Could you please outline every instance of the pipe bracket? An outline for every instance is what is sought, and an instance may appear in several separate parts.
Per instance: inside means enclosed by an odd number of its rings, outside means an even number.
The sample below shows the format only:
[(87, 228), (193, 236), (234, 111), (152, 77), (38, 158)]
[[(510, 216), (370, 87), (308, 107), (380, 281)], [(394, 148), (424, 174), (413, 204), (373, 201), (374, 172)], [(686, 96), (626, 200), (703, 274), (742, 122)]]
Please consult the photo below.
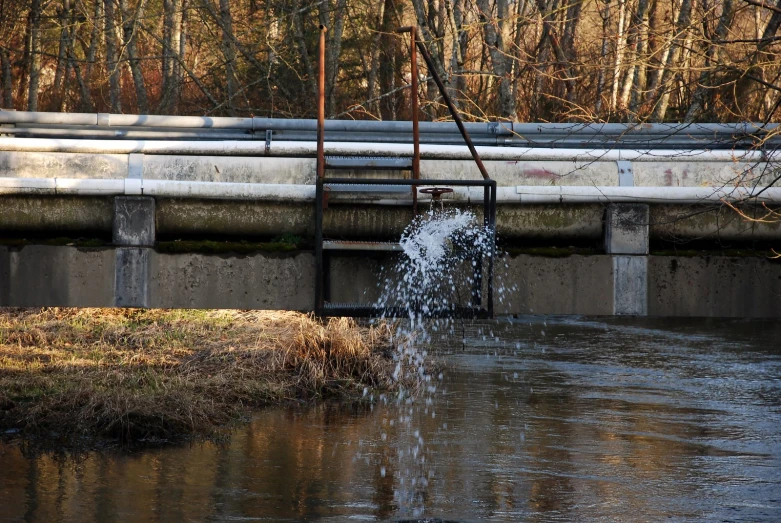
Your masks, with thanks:
[(127, 178), (132, 179), (143, 179), (143, 154), (137, 153), (132, 153), (128, 155), (128, 173)]
[(619, 186), (634, 186), (634, 181), (632, 164), (630, 161), (622, 160), (616, 161), (618, 170)]

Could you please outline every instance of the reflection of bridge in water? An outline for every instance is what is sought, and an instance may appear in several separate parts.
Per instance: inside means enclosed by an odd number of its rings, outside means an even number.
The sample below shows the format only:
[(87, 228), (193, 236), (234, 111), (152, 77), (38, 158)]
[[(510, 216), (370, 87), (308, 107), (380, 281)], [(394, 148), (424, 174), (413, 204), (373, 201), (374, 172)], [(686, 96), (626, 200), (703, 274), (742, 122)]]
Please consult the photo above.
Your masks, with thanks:
[[(312, 244), (315, 232), (316, 123), (306, 120), (0, 112), (0, 228), (5, 245), (0, 248), (0, 304), (15, 306), (102, 306), (203, 307), (313, 309), (315, 272)], [(779, 175), (772, 161), (777, 140), (751, 125), (499, 124), (466, 124), (497, 190), (496, 225), (499, 239), (509, 253), (497, 261), (497, 277), (517, 285), (508, 302), (495, 304), (497, 313), (624, 314), (703, 316), (781, 316), (781, 266), (761, 256), (733, 256), (732, 249), (779, 244), (781, 224), (748, 222), (721, 201), (740, 201), (750, 215), (781, 200), (781, 188), (764, 189)], [(330, 191), (322, 225), (331, 239), (385, 241), (398, 236), (412, 217), (411, 194), (407, 186), (403, 191)], [(338, 176), (378, 176), (360, 166), (379, 160), (403, 179), (412, 150), (410, 122), (327, 121), (325, 148), (335, 163), (358, 163)], [(420, 123), (421, 177), (434, 180), (480, 180), (480, 175), (453, 123)], [(394, 251), (357, 252), (337, 248), (331, 257), (330, 301), (348, 303), (373, 299), (377, 269)], [(456, 187), (442, 198), (446, 205), (471, 206), (482, 216), (483, 188)]]

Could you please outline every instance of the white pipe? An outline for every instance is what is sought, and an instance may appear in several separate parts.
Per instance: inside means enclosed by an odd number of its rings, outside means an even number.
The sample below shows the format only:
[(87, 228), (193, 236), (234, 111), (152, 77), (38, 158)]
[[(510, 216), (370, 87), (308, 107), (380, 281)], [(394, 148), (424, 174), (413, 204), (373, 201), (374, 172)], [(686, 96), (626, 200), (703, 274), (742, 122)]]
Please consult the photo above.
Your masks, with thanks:
[[(188, 198), (300, 202), (312, 202), (315, 198), (315, 186), (302, 184), (270, 184), (127, 179), (13, 178), (0, 178), (0, 194), (48, 194), (117, 196), (122, 195), (144, 195), (167, 198)], [(781, 188), (707, 187), (625, 187), (603, 186), (519, 186), (515, 187), (498, 187), (497, 192), (497, 203), (535, 204), (616, 203), (653, 203), (686, 204), (745, 201), (775, 204), (781, 203)], [(387, 194), (373, 198), (363, 193), (347, 196), (342, 193), (333, 193), (331, 201), (356, 202), (369, 202), (382, 205), (402, 205), (408, 200), (389, 198)], [(453, 193), (443, 196), (445, 201), (464, 202), (479, 204), (483, 202), (483, 189), (456, 187)], [(761, 192), (758, 197), (751, 196)]]
[(293, 202), (310, 202), (315, 200), (315, 186), (299, 184), (268, 184), (246, 183), (174, 181), (164, 180), (142, 180), (143, 195), (162, 197), (244, 200), (259, 200)]
[[(264, 141), (212, 140), (194, 141), (128, 140), (98, 140), (0, 137), (0, 151), (127, 154), (136, 153), (166, 155), (267, 156), (282, 156), (313, 157), (316, 153), (316, 142), (273, 141), (267, 153)], [(761, 162), (767, 160), (761, 151), (699, 150), (630, 150), (608, 149), (562, 149), (515, 147), (476, 147), (483, 160), (514, 161), (561, 161), (590, 162), (623, 160), (642, 161), (735, 162)], [(365, 156), (412, 156), (414, 147), (410, 144), (363, 143), (356, 142), (325, 142), (326, 155)], [(446, 159), (471, 160), (471, 154), (466, 146), (423, 144), (419, 147), (423, 159)]]
[(249, 130), (254, 129), (253, 118), (221, 117), (172, 116), (168, 115), (142, 115), (99, 113), (73, 113), (10, 111), (0, 110), (0, 123), (9, 124), (63, 125), (137, 127), (192, 128), (242, 129)]
[[(116, 126), (129, 127), (201, 128), (230, 129), (316, 131), (316, 119), (295, 119), (193, 116), (148, 115), (93, 113), (30, 112), (0, 109), (0, 123), (7, 124)], [(639, 124), (623, 123), (567, 123), (549, 124), (510, 122), (494, 123), (493, 122), (465, 123), (471, 133), (500, 134), (506, 136), (514, 134), (533, 138), (545, 135), (584, 136), (597, 135), (656, 136), (660, 138), (667, 138), (677, 134), (687, 137), (695, 136), (709, 138), (717, 134), (730, 136), (758, 132), (773, 132), (779, 125), (748, 122), (727, 124), (709, 123), (678, 124), (674, 123)], [(325, 120), (326, 131), (365, 132), (411, 132), (411, 121), (381, 121)], [(443, 132), (458, 133), (454, 122), (420, 122), (421, 133), (432, 132)]]
[[(776, 204), (781, 203), (781, 187), (758, 187), (752, 188), (738, 187), (635, 187), (597, 186), (517, 186), (517, 187), (497, 187), (497, 204), (541, 204), (628, 203), (695, 204), (716, 204), (725, 202), (739, 202)], [(453, 192), (442, 196), (444, 201), (482, 204), (484, 197), (482, 188), (455, 187)], [(387, 200), (376, 200), (375, 203), (384, 204)], [(428, 202), (427, 198), (418, 200)], [(761, 192), (758, 197), (752, 196)]]
[(246, 183), (180, 181), (164, 180), (114, 179), (27, 178), (0, 178), (0, 194), (4, 195), (19, 194), (107, 196), (142, 195), (172, 198), (188, 198), (298, 202), (312, 202), (315, 198), (315, 186), (299, 184), (268, 184)]
[(781, 187), (655, 187), (573, 186), (520, 186), (513, 188), (498, 188), (498, 200), (505, 202), (516, 202), (524, 204), (547, 203), (655, 203), (678, 204), (715, 203), (745, 201), (753, 203), (781, 203)]

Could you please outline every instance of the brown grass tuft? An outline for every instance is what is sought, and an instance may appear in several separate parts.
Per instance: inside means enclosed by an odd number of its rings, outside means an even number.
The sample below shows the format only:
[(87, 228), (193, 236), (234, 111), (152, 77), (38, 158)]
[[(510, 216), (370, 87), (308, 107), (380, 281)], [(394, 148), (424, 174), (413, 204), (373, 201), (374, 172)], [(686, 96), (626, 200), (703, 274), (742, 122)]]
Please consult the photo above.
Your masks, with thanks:
[(394, 392), (398, 387), (415, 388), (416, 383), (396, 383), (392, 376), (396, 364), (391, 357), (392, 326), (382, 323), (366, 328), (345, 317), (322, 322), (304, 314), (289, 312), (265, 312), (174, 310), (77, 309), (43, 309), (0, 309), (0, 431), (19, 429), (24, 435), (72, 442), (108, 439), (126, 442), (175, 439), (185, 436), (206, 436), (255, 407), (283, 402), (328, 398), (352, 400), (360, 398), (366, 388), (379, 392)]

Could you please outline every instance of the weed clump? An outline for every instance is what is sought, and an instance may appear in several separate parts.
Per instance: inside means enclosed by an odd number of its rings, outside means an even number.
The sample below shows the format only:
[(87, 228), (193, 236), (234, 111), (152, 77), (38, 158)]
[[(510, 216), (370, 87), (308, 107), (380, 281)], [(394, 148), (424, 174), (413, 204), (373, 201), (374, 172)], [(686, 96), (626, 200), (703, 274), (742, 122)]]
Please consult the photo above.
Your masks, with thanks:
[(280, 403), (310, 401), (316, 399), (361, 400), (368, 390), (389, 394), (401, 387), (413, 390), (418, 384), (395, 381), (392, 343), (393, 327), (386, 323), (360, 327), (353, 319), (336, 318), (323, 321), (295, 312), (163, 310), (82, 309), (0, 309), (0, 432), (69, 444), (107, 440), (126, 443), (178, 440), (187, 437), (212, 437), (220, 428), (244, 416), (250, 409)]

